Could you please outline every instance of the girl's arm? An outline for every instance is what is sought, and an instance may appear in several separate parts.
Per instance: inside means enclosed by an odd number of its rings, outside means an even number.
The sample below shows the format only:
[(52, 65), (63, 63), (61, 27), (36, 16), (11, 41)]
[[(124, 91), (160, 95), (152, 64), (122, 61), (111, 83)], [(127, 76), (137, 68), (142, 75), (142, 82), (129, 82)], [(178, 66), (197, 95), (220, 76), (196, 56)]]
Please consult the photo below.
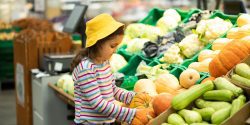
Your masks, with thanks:
[(115, 81), (113, 79), (113, 85), (112, 83), (114, 93), (115, 99), (126, 104), (130, 104), (130, 103), (132, 100), (135, 94), (135, 92), (125, 90), (125, 89), (120, 88), (115, 85)]
[[(85, 101), (88, 101), (93, 110), (97, 111), (102, 114), (108, 117), (112, 117), (120, 121), (124, 121), (130, 124), (132, 120), (134, 117), (136, 111), (137, 110), (133, 109), (122, 107), (111, 102), (104, 100), (101, 94), (100, 89), (96, 80), (94, 73), (90, 72), (92, 70), (85, 70), (84, 72), (83, 70), (83, 75), (80, 76), (83, 76), (78, 78), (79, 83), (78, 83), (81, 89), (81, 91), (85, 94), (83, 94)], [(111, 87), (110, 89), (112, 89)]]

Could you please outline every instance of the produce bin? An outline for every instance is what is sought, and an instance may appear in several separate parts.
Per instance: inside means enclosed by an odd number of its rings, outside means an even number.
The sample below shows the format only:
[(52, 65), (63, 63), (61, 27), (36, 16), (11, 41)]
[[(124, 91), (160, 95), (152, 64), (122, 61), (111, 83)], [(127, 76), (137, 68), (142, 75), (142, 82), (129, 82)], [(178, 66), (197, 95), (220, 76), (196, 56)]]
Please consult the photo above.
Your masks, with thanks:
[[(146, 24), (150, 25), (155, 26), (157, 21), (162, 17), (165, 10), (163, 10), (158, 8), (154, 8), (150, 10), (147, 16), (143, 19), (137, 22), (140, 23)], [(198, 9), (192, 9), (189, 11), (184, 11), (180, 9), (176, 8), (174, 8), (180, 15), (181, 16), (181, 20), (183, 20), (180, 22), (184, 23), (188, 22), (189, 18), (193, 15), (191, 14), (197, 13), (202, 11)], [(127, 46), (125, 45), (121, 46), (121, 47), (117, 49), (117, 53), (122, 55), (126, 60), (129, 60), (133, 55), (137, 55), (126, 51)], [(138, 55), (142, 57), (144, 61), (152, 61), (158, 57), (153, 58), (149, 58), (145, 57), (142, 53), (138, 53)]]
[[(243, 85), (239, 82), (232, 79), (231, 80), (231, 75), (232, 75), (235, 68), (235, 65), (226, 75), (227, 79), (230, 79), (228, 80), (237, 86), (245, 90), (245, 91), (249, 98), (250, 98), (250, 87), (245, 86)], [(245, 63), (249, 65), (250, 65), (250, 54), (249, 56), (245, 58), (245, 59), (240, 62), (241, 63)]]
[[(138, 22), (141, 23), (155, 26), (158, 20), (162, 17), (165, 10), (163, 10), (158, 8), (154, 8), (150, 10), (147, 16), (143, 19)], [(202, 10), (196, 9), (192, 9), (189, 11), (184, 11), (180, 9), (176, 8), (172, 8), (174, 9), (180, 14), (182, 22), (185, 23), (189, 20), (188, 19), (192, 16), (192, 14), (200, 12)]]

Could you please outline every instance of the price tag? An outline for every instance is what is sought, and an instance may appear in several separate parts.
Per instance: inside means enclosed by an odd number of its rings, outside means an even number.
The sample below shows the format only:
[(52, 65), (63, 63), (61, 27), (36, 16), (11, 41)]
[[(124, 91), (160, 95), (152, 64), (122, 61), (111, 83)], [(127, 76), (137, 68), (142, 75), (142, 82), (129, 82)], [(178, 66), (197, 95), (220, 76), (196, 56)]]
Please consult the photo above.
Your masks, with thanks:
[(54, 70), (57, 71), (62, 71), (63, 65), (63, 64), (59, 62), (55, 62)]

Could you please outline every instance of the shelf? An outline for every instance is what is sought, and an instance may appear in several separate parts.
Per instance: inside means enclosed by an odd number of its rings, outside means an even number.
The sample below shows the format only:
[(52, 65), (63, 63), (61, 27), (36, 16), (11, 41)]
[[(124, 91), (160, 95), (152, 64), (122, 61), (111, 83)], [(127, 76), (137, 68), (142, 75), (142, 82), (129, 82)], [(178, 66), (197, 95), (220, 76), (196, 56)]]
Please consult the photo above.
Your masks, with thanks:
[(58, 97), (64, 101), (66, 103), (74, 107), (75, 106), (74, 101), (74, 97), (65, 92), (64, 91), (53, 84), (51, 83), (49, 83), (48, 86), (54, 90)]

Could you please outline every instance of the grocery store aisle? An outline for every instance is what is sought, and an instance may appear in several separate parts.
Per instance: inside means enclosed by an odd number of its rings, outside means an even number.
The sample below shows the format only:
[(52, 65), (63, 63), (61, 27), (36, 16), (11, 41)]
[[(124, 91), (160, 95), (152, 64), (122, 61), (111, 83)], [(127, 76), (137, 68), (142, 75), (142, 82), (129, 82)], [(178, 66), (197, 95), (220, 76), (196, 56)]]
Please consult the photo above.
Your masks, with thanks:
[(15, 90), (13, 89), (9, 90), (1, 90), (0, 93), (0, 125), (16, 125), (16, 111), (15, 94)]

